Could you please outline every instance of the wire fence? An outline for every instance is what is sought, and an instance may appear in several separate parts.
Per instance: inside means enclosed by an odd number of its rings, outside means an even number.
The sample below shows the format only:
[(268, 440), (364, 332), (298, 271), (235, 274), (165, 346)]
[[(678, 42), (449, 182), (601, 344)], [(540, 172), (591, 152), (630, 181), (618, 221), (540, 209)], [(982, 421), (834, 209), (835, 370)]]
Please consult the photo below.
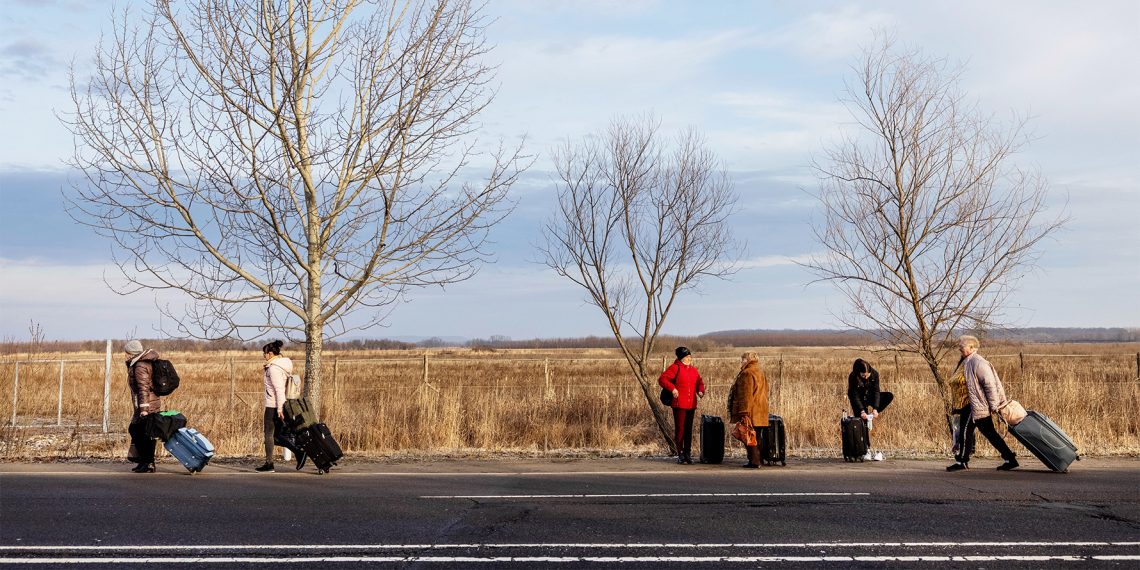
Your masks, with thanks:
[[(633, 393), (642, 391), (637, 383), (616, 383), (608, 379), (629, 377), (630, 365), (624, 358), (575, 357), (434, 356), (426, 353), (418, 356), (333, 357), (325, 359), (324, 392), (333, 402), (376, 391), (379, 386), (398, 387), (402, 390), (487, 390), (507, 397), (540, 393), (547, 402), (579, 389)], [(113, 366), (109, 341), (104, 358), (25, 359), (0, 362), (0, 378), (12, 384), (6, 425), (13, 427), (60, 428), (97, 427), (107, 434), (114, 424), (120, 431), (124, 422), (110, 420), (132, 412), (125, 366)], [(208, 384), (210, 406), (260, 408), (263, 404), (262, 359), (229, 356), (219, 359), (207, 356), (175, 362), (184, 384)], [(842, 392), (846, 373), (838, 364), (847, 363), (846, 354), (775, 354), (759, 356), (775, 387), (790, 381), (797, 386), (833, 386)], [(1140, 383), (1140, 353), (1112, 353), (1066, 354), (1019, 352), (986, 355), (999, 369), (1000, 375), (1019, 374), (1019, 385), (1041, 385), (1051, 380), (1024, 373), (1043, 362), (1070, 359), (1111, 362), (1114, 370), (1125, 372), (1136, 358), (1132, 370), (1103, 381), (1118, 383)], [(933, 385), (925, 362), (911, 354), (889, 353), (873, 362), (893, 385)], [(740, 357), (736, 356), (704, 356), (695, 360), (710, 390), (729, 387)], [(663, 371), (672, 360), (668, 355), (653, 363)], [(460, 378), (454, 377), (456, 368), (467, 370)], [(816, 369), (823, 366), (831, 369), (821, 375)], [(296, 371), (303, 375), (303, 363)]]

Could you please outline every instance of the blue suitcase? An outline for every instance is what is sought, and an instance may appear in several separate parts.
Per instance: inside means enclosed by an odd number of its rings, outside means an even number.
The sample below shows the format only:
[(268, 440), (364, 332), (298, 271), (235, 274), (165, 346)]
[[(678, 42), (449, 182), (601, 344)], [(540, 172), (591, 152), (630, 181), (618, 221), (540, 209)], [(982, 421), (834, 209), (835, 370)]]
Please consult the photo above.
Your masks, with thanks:
[(164, 444), (165, 449), (180, 461), (180, 463), (192, 473), (200, 472), (215, 454), (215, 449), (208, 439), (193, 428), (181, 428), (168, 440)]

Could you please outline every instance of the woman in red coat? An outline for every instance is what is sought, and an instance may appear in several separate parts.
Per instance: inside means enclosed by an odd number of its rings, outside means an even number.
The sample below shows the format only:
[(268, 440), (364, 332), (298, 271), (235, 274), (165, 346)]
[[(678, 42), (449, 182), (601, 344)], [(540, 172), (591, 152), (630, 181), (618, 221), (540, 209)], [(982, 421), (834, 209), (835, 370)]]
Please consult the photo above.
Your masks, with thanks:
[(684, 346), (676, 348), (675, 353), (677, 358), (674, 363), (663, 372), (659, 378), (659, 385), (673, 394), (672, 403), (675, 425), (675, 440), (678, 451), (678, 464), (691, 464), (691, 443), (692, 429), (698, 396), (703, 398), (705, 391), (704, 383), (698, 371), (691, 363), (691, 351)]

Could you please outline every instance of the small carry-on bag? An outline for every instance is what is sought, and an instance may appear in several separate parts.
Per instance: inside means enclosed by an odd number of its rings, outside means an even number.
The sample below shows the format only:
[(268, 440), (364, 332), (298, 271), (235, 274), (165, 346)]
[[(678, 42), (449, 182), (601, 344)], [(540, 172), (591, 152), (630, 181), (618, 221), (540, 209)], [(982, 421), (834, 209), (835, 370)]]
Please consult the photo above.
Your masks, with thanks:
[(706, 464), (718, 464), (722, 462), (724, 457), (725, 426), (721, 417), (702, 414), (700, 429), (700, 448), (699, 463)]
[(293, 430), (299, 432), (308, 428), (318, 422), (318, 417), (316, 411), (312, 406), (308, 398), (287, 400), (283, 407), (283, 414), (286, 425)]
[(180, 461), (180, 463), (192, 473), (201, 472), (215, 454), (215, 448), (205, 437), (193, 428), (181, 428), (168, 440), (164, 444), (165, 449)]
[(343, 457), (343, 453), (339, 445), (335, 440), (326, 424), (322, 423), (317, 423), (303, 430), (297, 432), (295, 436), (295, 442), (299, 446), (318, 469), (319, 474), (327, 473)]
[(866, 425), (860, 417), (851, 416), (847, 416), (841, 419), (841, 430), (842, 444), (844, 460), (852, 462), (857, 461), (862, 462), (868, 449), (868, 437)]
[(186, 417), (176, 410), (169, 410), (147, 416), (147, 435), (152, 438), (161, 440), (164, 442), (168, 441), (178, 430), (186, 426)]
[(773, 465), (778, 462), (782, 465), (786, 465), (786, 453), (785, 426), (784, 422), (780, 416), (770, 414), (768, 417), (768, 425), (766, 429), (761, 430), (762, 436), (759, 442), (762, 462), (766, 465)]
[(1067, 472), (1069, 465), (1080, 458), (1076, 446), (1063, 430), (1044, 414), (1030, 410), (1022, 420), (1015, 425), (1007, 425), (1010, 433), (1035, 456), (1050, 469), (1056, 472)]

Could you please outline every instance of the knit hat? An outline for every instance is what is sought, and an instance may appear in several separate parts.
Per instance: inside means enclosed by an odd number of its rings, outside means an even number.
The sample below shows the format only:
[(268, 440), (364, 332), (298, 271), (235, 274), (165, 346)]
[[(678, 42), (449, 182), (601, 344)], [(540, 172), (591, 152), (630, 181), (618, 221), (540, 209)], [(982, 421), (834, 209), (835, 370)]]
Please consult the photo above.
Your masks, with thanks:
[(131, 340), (125, 344), (124, 348), (124, 352), (131, 355), (136, 355), (141, 354), (144, 350), (142, 343), (138, 340)]
[(691, 351), (686, 347), (682, 346), (675, 349), (676, 358), (679, 360), (691, 355)]

